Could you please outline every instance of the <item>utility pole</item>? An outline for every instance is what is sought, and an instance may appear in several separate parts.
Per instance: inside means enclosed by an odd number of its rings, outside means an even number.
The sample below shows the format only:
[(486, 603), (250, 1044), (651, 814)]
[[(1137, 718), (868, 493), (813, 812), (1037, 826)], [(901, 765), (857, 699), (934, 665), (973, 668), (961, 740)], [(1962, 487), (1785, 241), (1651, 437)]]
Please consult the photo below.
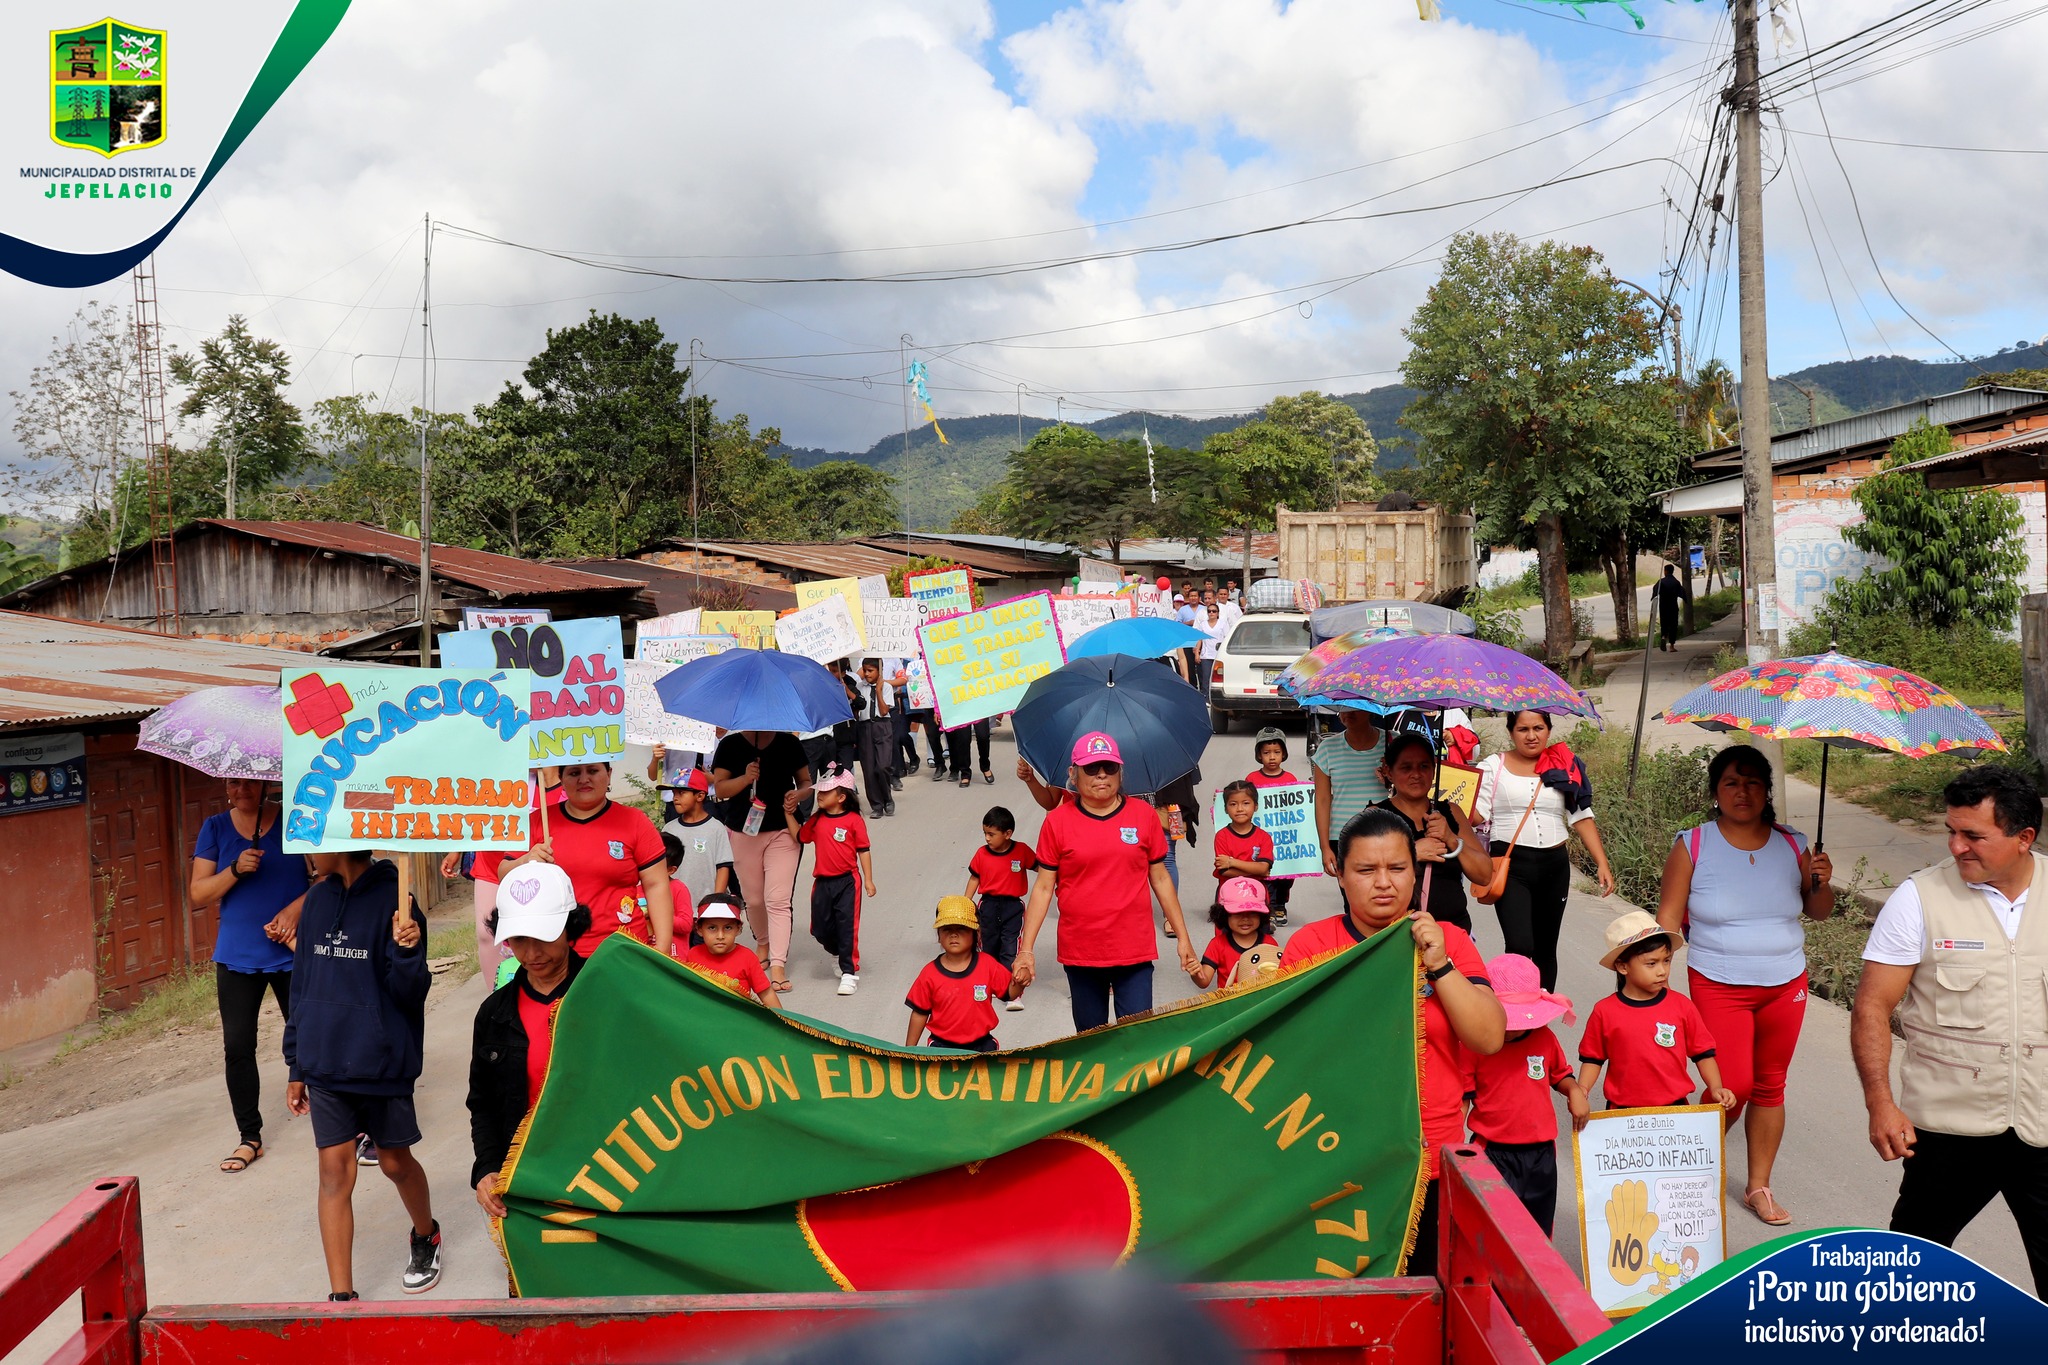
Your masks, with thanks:
[(429, 668), (433, 661), (433, 606), (435, 597), (432, 574), (428, 428), (431, 417), (429, 402), (429, 360), (431, 349), (431, 269), (432, 227), (430, 214), (424, 217), (422, 308), (422, 341), (419, 512), (419, 577), (417, 606), (419, 617), (418, 667)]
[(1758, 0), (1734, 0), (1734, 82), (1726, 96), (1735, 111), (1738, 278), (1740, 314), (1740, 426), (1744, 495), (1744, 592), (1747, 659), (1753, 665), (1775, 657), (1778, 651), (1778, 616), (1771, 460), (1771, 426), (1766, 321), (1764, 239), (1762, 220), (1761, 114)]
[(907, 352), (913, 341), (909, 333), (899, 335), (899, 365), (901, 386), (903, 450), (907, 458), (911, 449), (910, 423), (911, 419), (909, 365)]

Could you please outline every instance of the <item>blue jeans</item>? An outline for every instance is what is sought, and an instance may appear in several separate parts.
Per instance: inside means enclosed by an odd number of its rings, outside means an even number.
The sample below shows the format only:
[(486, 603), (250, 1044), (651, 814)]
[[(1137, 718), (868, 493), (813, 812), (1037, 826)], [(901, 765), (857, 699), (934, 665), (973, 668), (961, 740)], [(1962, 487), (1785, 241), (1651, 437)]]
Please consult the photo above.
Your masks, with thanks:
[(1112, 995), (1115, 1003), (1115, 1016), (1119, 1019), (1151, 1009), (1153, 1000), (1153, 962), (1143, 962), (1122, 966), (1092, 967), (1064, 966), (1070, 987), (1073, 1022), (1078, 1032), (1110, 1023)]
[(1169, 839), (1164, 862), (1172, 885), (1177, 893), (1179, 888), (1177, 862), (1177, 842)]

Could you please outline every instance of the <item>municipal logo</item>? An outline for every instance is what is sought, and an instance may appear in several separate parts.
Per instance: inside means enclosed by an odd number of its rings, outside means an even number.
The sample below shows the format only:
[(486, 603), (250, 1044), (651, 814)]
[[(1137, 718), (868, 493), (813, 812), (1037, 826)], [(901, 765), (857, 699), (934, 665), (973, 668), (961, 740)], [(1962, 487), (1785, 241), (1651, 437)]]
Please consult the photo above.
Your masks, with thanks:
[(1546, 1079), (1546, 1064), (1544, 1056), (1540, 1054), (1526, 1056), (1527, 1078), (1536, 1081), (1542, 1081)]
[(109, 18), (76, 29), (51, 31), (49, 55), (51, 137), (62, 146), (96, 152), (107, 157), (157, 146), (166, 140), (166, 34)]
[(1675, 1024), (1655, 1023), (1655, 1041), (1658, 1046), (1668, 1048), (1675, 1047)]

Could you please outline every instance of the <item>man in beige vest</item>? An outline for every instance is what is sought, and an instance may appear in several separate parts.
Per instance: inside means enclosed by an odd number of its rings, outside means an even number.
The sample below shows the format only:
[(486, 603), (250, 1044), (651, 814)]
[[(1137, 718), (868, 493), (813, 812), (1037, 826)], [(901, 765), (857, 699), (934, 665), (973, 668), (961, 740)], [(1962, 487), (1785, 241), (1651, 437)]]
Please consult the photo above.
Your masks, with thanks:
[[(2048, 975), (2048, 905), (2029, 912), (2030, 893), (2039, 888), (2048, 901), (2048, 858), (2034, 850), (2042, 819), (2041, 795), (2032, 777), (2014, 768), (1986, 765), (1965, 770), (1944, 790), (1950, 859), (1916, 874), (1893, 893), (1870, 932), (1852, 1015), (1852, 1049), (1868, 1108), (1870, 1141), (1883, 1160), (1906, 1159), (1890, 1229), (1950, 1245), (1995, 1195), (2003, 1195), (2020, 1231), (2039, 1296), (2048, 1294)], [(1904, 1043), (1898, 1099), (1891, 1086), (1892, 1013), (1899, 1009)]]

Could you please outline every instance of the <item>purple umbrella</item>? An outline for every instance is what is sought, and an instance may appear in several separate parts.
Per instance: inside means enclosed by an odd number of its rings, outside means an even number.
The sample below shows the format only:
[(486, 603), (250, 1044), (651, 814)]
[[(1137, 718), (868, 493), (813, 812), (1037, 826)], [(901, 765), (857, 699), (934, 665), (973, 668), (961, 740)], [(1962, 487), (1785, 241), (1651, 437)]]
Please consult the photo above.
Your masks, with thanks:
[(1434, 710), (1465, 706), (1511, 713), (1521, 709), (1599, 719), (1591, 701), (1548, 668), (1515, 650), (1455, 634), (1381, 638), (1337, 654), (1331, 642), (1299, 658), (1279, 679), (1280, 688), (1294, 696), (1369, 701), (1388, 711), (1406, 708)]
[(282, 701), (279, 687), (228, 686), (199, 689), (157, 710), (142, 721), (136, 748), (154, 753), (214, 777), (280, 781), (282, 774)]

